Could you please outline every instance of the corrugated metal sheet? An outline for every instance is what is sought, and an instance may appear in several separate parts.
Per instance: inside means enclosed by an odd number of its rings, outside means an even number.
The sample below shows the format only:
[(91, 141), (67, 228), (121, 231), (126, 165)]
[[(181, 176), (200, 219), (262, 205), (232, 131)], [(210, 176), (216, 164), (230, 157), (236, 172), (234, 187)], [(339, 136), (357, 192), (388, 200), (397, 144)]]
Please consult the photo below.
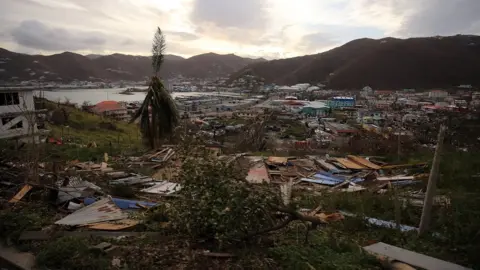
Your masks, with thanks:
[(74, 183), (70, 182), (68, 186), (64, 187), (59, 187), (59, 191), (58, 196), (56, 202), (58, 204), (77, 198), (89, 196), (92, 196), (94, 193), (96, 189), (97, 191), (101, 190), (101, 188), (90, 182), (86, 181), (75, 181)]
[(181, 189), (181, 188), (180, 184), (166, 181), (162, 181), (162, 182), (157, 183), (151, 187), (143, 189), (141, 191), (146, 193), (161, 194), (171, 194)]
[(356, 163), (361, 165), (372, 169), (377, 170), (381, 169), (381, 166), (375, 164), (364, 158), (356, 156), (350, 155), (347, 156), (347, 157)]
[(345, 158), (336, 158), (337, 162), (338, 162), (345, 167), (349, 169), (354, 169), (359, 170), (368, 169), (368, 168), (362, 165), (356, 163)]
[(102, 222), (116, 220), (124, 219), (128, 218), (128, 215), (122, 211), (119, 207), (115, 205), (111, 198), (105, 198), (90, 205), (78, 210), (62, 219), (55, 222), (55, 224), (62, 225), (68, 225), (72, 226), (79, 225), (83, 225)]
[[(121, 209), (126, 209), (124, 210), (131, 209), (143, 209), (140, 205), (148, 207), (152, 207), (157, 205), (156, 203), (143, 201), (131, 200), (116, 198), (110, 198), (113, 203), (118, 207)], [(95, 198), (87, 198), (84, 200), (84, 204), (87, 205), (94, 204), (96, 200)]]
[(339, 169), (332, 164), (329, 163), (324, 160), (320, 159), (316, 159), (317, 163), (323, 168), (333, 173), (338, 173), (343, 171)]
[(130, 177), (118, 179), (110, 181), (110, 184), (114, 185), (118, 184), (131, 185), (146, 183), (154, 181), (154, 179), (150, 177), (146, 176), (139, 175), (135, 175)]
[(327, 179), (314, 179), (306, 178), (302, 178), (299, 180), (306, 182), (314, 183), (324, 185), (330, 186), (334, 186), (342, 182), (339, 182)]
[(266, 167), (264, 163), (262, 162), (263, 163), (258, 163), (253, 166), (248, 172), (247, 177), (246, 175), (246, 180), (251, 183), (262, 183), (264, 182), (269, 183), (270, 181), (269, 175)]

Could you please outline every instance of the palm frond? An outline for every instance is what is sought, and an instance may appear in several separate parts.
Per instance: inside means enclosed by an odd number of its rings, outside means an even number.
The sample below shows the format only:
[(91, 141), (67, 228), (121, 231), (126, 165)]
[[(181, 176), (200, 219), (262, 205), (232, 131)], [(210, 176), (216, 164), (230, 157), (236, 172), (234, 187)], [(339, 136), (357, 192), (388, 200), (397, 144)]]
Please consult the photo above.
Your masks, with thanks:
[(157, 26), (157, 30), (154, 36), (152, 47), (152, 64), (154, 71), (155, 76), (157, 76), (158, 72), (159, 72), (164, 60), (164, 54), (166, 47), (166, 41), (161, 29)]
[(150, 148), (154, 148), (158, 147), (161, 140), (167, 138), (174, 133), (175, 128), (179, 123), (179, 117), (175, 102), (162, 83), (157, 77), (152, 77), (146, 97), (142, 105), (135, 115), (133, 119), (140, 119), (140, 128), (145, 141)]

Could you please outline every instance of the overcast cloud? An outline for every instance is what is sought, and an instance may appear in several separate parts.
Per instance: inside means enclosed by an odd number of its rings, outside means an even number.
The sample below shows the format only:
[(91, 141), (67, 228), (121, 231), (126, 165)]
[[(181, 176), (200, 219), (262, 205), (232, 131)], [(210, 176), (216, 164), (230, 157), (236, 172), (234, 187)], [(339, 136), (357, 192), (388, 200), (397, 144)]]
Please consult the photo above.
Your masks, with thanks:
[(218, 0), (11, 0), (1, 0), (0, 17), (0, 47), (19, 52), (50, 54), (65, 51), (84, 53), (106, 54), (115, 52), (132, 54), (149, 55), (153, 34), (157, 26), (161, 27), (167, 38), (167, 53), (180, 55), (186, 57), (205, 52), (234, 53), (239, 55), (272, 58), (280, 58), (322, 52), (354, 39), (363, 37), (380, 38), (387, 36), (401, 37), (467, 34), (480, 34), (480, 0), (282, 0), (246, 0), (240, 1)]

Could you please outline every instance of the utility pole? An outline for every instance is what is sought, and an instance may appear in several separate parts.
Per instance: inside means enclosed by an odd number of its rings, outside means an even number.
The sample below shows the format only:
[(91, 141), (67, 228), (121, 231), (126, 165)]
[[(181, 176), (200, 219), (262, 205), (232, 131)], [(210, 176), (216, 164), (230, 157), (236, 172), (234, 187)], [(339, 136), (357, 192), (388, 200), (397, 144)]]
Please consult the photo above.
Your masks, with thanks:
[(421, 235), (428, 230), (430, 224), (431, 216), (431, 212), (433, 201), (435, 195), (436, 189), (436, 184), (438, 179), (439, 173), (439, 167), (441, 158), (441, 154), (443, 146), (443, 143), (446, 127), (442, 124), (439, 131), (435, 153), (433, 160), (432, 167), (430, 173), (425, 197), (419, 229), (418, 233)]

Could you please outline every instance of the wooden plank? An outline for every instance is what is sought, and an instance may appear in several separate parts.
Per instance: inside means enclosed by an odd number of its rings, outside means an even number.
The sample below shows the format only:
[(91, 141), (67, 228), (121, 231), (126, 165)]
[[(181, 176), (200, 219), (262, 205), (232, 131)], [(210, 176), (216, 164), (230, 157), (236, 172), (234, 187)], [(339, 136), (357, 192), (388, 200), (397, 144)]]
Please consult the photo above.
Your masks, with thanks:
[(106, 222), (91, 224), (87, 226), (90, 229), (99, 230), (112, 231), (116, 231), (121, 230), (132, 227), (138, 224), (139, 222), (135, 220), (127, 219), (123, 220), (120, 220), (116, 222)]
[(378, 165), (373, 163), (370, 161), (364, 158), (352, 155), (349, 155), (346, 157), (357, 163), (361, 165), (372, 169), (377, 170), (381, 169), (381, 166)]
[(377, 177), (377, 181), (394, 181), (411, 180), (415, 180), (415, 177), (413, 176), (397, 175), (399, 176), (383, 177)]
[(382, 255), (395, 260), (406, 263), (413, 266), (422, 268), (428, 270), (465, 270), (469, 269), (462, 266), (431, 257), (404, 249), (381, 242), (368, 246), (362, 248), (371, 253)]
[(349, 169), (353, 169), (360, 170), (368, 169), (368, 168), (362, 165), (356, 163), (345, 158), (336, 158), (337, 163), (338, 162), (345, 167)]
[(8, 202), (11, 203), (15, 203), (21, 200), (33, 187), (30, 185), (27, 184), (22, 187), (22, 189)]
[(397, 169), (404, 168), (424, 166), (428, 164), (426, 163), (417, 163), (415, 164), (406, 164), (394, 165), (390, 165), (382, 166), (381, 169)]

